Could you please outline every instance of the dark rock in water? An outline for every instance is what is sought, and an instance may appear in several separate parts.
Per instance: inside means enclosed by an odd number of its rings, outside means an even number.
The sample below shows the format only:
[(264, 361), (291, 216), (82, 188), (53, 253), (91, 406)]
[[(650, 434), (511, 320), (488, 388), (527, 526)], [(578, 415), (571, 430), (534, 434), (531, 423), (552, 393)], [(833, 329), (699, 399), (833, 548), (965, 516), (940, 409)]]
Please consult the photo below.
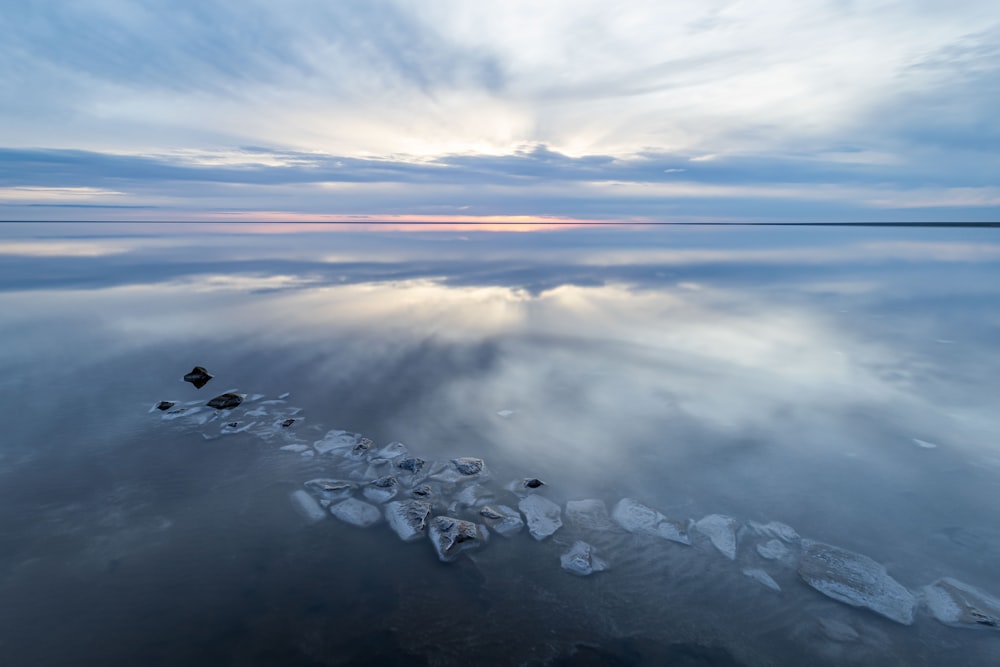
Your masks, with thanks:
[(431, 541), (440, 560), (444, 562), (452, 562), (464, 551), (481, 547), (488, 537), (485, 529), (471, 522), (445, 516), (437, 516), (430, 522), (429, 532)]
[(530, 478), (532, 479), (526, 479), (523, 483), (523, 487), (531, 489), (536, 489), (544, 485), (544, 482), (536, 478)]
[(392, 499), (398, 493), (399, 484), (395, 477), (389, 476), (385, 476), (374, 480), (366, 485), (363, 489), (363, 494), (369, 499), (378, 502), (385, 502)]
[(162, 411), (167, 411), (175, 405), (175, 402), (169, 401), (161, 401), (157, 404), (156, 409)]
[(433, 495), (433, 491), (429, 485), (424, 484), (414, 487), (412, 491), (412, 495), (419, 497), (425, 498)]
[(461, 458), (452, 459), (452, 463), (455, 467), (457, 471), (463, 475), (469, 476), (479, 474), (484, 469), (484, 462), (482, 459), (470, 457), (459, 457)]
[(422, 470), (426, 463), (424, 460), (416, 457), (406, 457), (397, 464), (397, 467), (414, 473), (418, 473)]
[(887, 574), (885, 567), (866, 556), (837, 547), (809, 540), (802, 540), (803, 552), (799, 567), (799, 574), (803, 580), (815, 589), (831, 598), (856, 607), (863, 607), (892, 620), (905, 625), (911, 625), (914, 620), (917, 602), (912, 593)]
[(200, 366), (195, 366), (190, 372), (183, 376), (183, 380), (192, 384), (199, 389), (208, 383), (213, 377), (206, 369)]
[(240, 423), (233, 421), (235, 422), (231, 422), (226, 425), (227, 426), (230, 428), (237, 428), (239, 424)]
[(297, 421), (293, 418), (289, 418), (284, 420), (281, 424), (282, 427), (285, 428), (289, 427)]
[(358, 443), (351, 449), (350, 456), (352, 458), (358, 459), (365, 458), (373, 445), (373, 441), (363, 436)]
[(238, 394), (232, 393), (224, 393), (210, 400), (206, 406), (221, 410), (224, 409), (231, 409), (239, 406), (243, 402), (243, 397)]

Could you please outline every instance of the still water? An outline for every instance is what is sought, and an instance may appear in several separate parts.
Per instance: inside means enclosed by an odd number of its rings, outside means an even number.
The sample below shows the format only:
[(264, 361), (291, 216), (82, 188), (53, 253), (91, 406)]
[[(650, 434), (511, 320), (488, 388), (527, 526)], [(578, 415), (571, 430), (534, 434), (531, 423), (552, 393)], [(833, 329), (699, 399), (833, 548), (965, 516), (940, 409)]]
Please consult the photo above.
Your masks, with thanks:
[[(6, 224), (0, 228), (0, 646), (4, 665), (332, 665), (365, 664), (980, 665), (1000, 663), (1000, 632), (984, 623), (973, 629), (945, 626), (922, 604), (923, 588), (945, 576), (1000, 597), (1000, 234), (990, 229), (755, 227), (647, 227), (504, 231), (406, 228)], [(313, 448), (335, 428), (365, 435), (377, 449), (397, 440), (431, 465), (465, 455), (486, 461), (490, 503), (518, 506), (508, 482), (539, 477), (540, 494), (564, 508), (566, 501), (634, 499), (687, 527), (690, 545), (625, 530), (616, 522), (597, 529), (568, 521), (547, 539), (497, 536), (451, 563), (440, 562), (427, 539), (403, 543), (384, 522), (362, 529), (330, 517), (310, 522), (289, 498), (310, 479), (348, 476), (336, 458)], [(785, 523), (803, 537), (868, 556), (915, 597), (915, 613), (909, 625), (823, 595), (799, 575), (797, 538), (787, 560), (764, 559), (757, 547), (768, 540), (752, 523)], [(560, 558), (578, 539), (591, 543), (610, 569), (581, 578), (560, 568)], [(735, 520), (736, 558), (729, 559), (691, 522), (716, 513)], [(224, 416), (200, 405), (226, 390), (244, 395), (246, 403)], [(198, 364), (215, 377), (200, 390), (180, 378)], [(433, 513), (478, 514), (443, 497)], [(151, 408), (163, 399), (194, 412), (175, 416)], [(778, 592), (743, 571), (766, 571)]]

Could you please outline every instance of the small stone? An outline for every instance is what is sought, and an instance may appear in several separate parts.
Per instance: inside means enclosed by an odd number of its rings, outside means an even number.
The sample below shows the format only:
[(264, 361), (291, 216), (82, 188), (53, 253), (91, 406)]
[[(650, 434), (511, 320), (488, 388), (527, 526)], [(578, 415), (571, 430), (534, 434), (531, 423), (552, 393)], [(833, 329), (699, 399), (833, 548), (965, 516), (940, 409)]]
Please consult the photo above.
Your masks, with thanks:
[(420, 472), (424, 467), (426, 463), (424, 460), (416, 457), (406, 457), (397, 463), (397, 467), (415, 474)]
[(594, 555), (594, 548), (588, 543), (581, 541), (576, 541), (568, 552), (561, 555), (560, 559), (562, 568), (578, 576), (585, 576), (608, 569), (608, 563)]
[(296, 419), (292, 418), (288, 418), (281, 422), (281, 427), (283, 428), (287, 428), (293, 425), (296, 421)]
[(485, 529), (471, 522), (445, 516), (437, 516), (431, 522), (429, 528), (429, 535), (433, 546), (440, 560), (444, 562), (454, 561), (461, 553), (468, 550), (480, 548), (488, 538)]
[(199, 366), (195, 366), (191, 371), (184, 375), (183, 380), (190, 383), (199, 389), (209, 382), (214, 377), (203, 367)]
[(392, 499), (398, 492), (399, 484), (395, 477), (389, 476), (385, 476), (374, 480), (363, 487), (363, 494), (371, 500), (382, 503)]
[(413, 488), (411, 492), (414, 496), (418, 497), (423, 498), (429, 497), (433, 495), (433, 490), (429, 485), (423, 484), (425, 485), (419, 485)]
[(161, 401), (156, 405), (156, 409), (162, 411), (166, 411), (173, 407), (176, 403), (172, 401)]
[(211, 399), (206, 405), (219, 410), (230, 409), (237, 407), (243, 402), (243, 398), (241, 395), (233, 393), (225, 393)]
[(468, 476), (476, 475), (482, 472), (484, 468), (484, 462), (482, 459), (470, 457), (459, 457), (451, 461), (455, 468), (460, 474)]

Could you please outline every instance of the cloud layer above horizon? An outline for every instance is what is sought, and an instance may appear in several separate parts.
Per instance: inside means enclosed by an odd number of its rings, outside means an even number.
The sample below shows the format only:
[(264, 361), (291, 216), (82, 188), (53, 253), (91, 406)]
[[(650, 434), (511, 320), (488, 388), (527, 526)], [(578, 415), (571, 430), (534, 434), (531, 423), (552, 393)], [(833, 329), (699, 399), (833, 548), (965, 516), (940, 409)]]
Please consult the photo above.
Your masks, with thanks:
[(1000, 105), (1000, 11), (991, 0), (854, 2), (850, 0), (675, 2), (493, 2), (427, 1), (179, 3), (95, 0), (76, 3), (19, 3), (2, 13), (0, 128), (0, 219), (473, 220), (485, 219), (647, 221), (983, 221), (1000, 219), (1000, 130), (993, 118)]

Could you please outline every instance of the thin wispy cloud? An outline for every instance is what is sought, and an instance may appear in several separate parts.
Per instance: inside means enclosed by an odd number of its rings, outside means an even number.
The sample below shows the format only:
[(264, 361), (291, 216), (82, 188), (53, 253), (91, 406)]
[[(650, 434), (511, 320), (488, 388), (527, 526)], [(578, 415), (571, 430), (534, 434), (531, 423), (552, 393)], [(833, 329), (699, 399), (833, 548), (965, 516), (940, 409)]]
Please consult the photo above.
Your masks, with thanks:
[[(86, 3), (22, 3), (0, 14), (3, 97), (0, 106), (0, 219), (76, 217), (86, 207), (148, 212), (144, 216), (194, 218), (228, 212), (349, 215), (530, 215), (611, 220), (763, 220), (996, 219), (999, 133), (991, 117), (1000, 106), (1000, 15), (989, 1), (855, 3), (838, 1), (629, 3), (423, 2), (165, 3), (106, 0)], [(58, 197), (54, 192), (86, 193), (94, 196)]]

